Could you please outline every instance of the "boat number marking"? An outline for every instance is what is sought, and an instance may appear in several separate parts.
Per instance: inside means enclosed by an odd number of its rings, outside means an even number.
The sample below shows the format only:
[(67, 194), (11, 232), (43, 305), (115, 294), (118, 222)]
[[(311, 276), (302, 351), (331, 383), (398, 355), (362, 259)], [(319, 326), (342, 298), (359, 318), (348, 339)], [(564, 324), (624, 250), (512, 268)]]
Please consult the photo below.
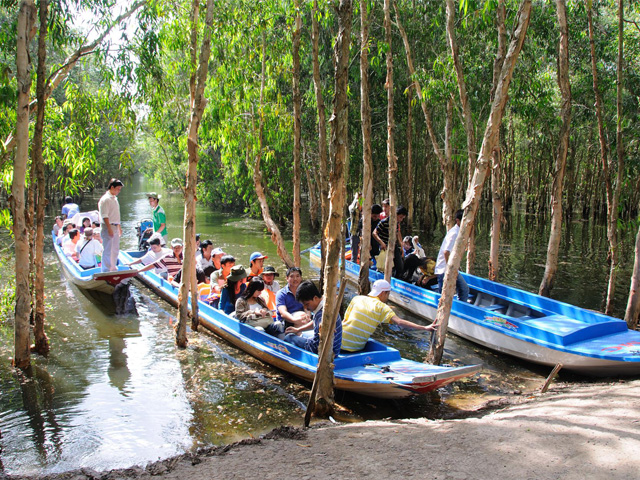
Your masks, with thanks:
[[(621, 350), (625, 348), (626, 347), (630, 347), (640, 345), (640, 342), (636, 341), (632, 341), (630, 342), (624, 343), (613, 346), (606, 347), (601, 349), (601, 351), (606, 352), (616, 352)], [(635, 355), (638, 355), (640, 352), (636, 351), (629, 352)]]
[(291, 354), (287, 347), (283, 345), (270, 342), (265, 342), (265, 346), (266, 345), (272, 348), (288, 355), (292, 355)]
[(495, 325), (501, 327), (516, 331), (518, 330), (518, 326), (510, 322), (503, 318), (496, 316), (485, 316), (484, 321)]

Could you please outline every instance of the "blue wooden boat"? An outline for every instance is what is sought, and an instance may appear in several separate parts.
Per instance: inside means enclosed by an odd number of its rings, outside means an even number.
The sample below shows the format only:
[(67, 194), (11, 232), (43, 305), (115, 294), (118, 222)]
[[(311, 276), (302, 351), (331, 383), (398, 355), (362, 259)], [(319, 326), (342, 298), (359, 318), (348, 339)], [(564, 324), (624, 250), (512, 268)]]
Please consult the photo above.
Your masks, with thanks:
[(123, 285), (137, 274), (137, 270), (122, 266), (118, 266), (118, 271), (102, 272), (101, 267), (97, 267), (85, 270), (74, 260), (66, 256), (61, 247), (56, 243), (56, 237), (52, 232), (52, 242), (63, 272), (66, 278), (75, 285), (92, 301), (106, 308), (108, 313), (123, 313), (127, 306), (128, 291), (116, 294), (116, 289), (120, 290)]
[[(334, 375), (336, 388), (365, 395), (382, 398), (401, 398), (430, 392), (458, 380), (472, 375), (480, 370), (480, 366), (437, 366), (416, 362), (402, 358), (397, 350), (370, 339), (363, 351), (347, 354), (339, 354), (334, 361)], [(203, 302), (199, 302), (199, 316), (200, 324), (231, 344), (260, 360), (309, 382), (313, 380), (317, 365), (318, 356), (281, 340), (253, 327), (244, 324)], [(139, 273), (137, 278), (161, 297), (173, 305), (177, 306), (178, 288), (151, 271)], [(120, 263), (129, 263), (145, 253), (136, 251), (134, 252), (120, 252)]]
[[(536, 363), (551, 366), (561, 363), (563, 368), (587, 375), (601, 376), (620, 375), (640, 375), (640, 332), (629, 330), (623, 320), (611, 317), (471, 275), (461, 273), (470, 287), (469, 302), (453, 301), (448, 327), (452, 333), (493, 350)], [(394, 303), (421, 317), (431, 321), (435, 318), (440, 297), (440, 293), (392, 278), (390, 300)], [(349, 278), (357, 282), (359, 274), (359, 265), (347, 260), (346, 269)], [(310, 251), (312, 263), (320, 264), (320, 250), (316, 248)], [(374, 281), (385, 276), (379, 272), (370, 270), (370, 280)]]

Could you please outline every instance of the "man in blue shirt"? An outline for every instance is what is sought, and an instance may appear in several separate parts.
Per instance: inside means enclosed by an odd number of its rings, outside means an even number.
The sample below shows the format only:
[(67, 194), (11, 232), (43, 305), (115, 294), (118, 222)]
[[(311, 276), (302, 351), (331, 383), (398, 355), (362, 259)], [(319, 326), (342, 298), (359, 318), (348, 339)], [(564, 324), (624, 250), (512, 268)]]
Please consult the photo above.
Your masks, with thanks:
[(296, 267), (290, 267), (286, 274), (287, 284), (284, 288), (280, 289), (276, 295), (276, 307), (277, 321), (284, 322), (285, 328), (291, 326), (299, 327), (307, 323), (312, 319), (305, 313), (302, 303), (296, 300), (296, 294), (298, 287), (301, 283), (302, 279), (302, 273), (300, 268)]
[(79, 213), (79, 206), (75, 203), (73, 201), (72, 197), (68, 196), (65, 199), (65, 203), (62, 208), (61, 212), (65, 217), (63, 218), (71, 218)]

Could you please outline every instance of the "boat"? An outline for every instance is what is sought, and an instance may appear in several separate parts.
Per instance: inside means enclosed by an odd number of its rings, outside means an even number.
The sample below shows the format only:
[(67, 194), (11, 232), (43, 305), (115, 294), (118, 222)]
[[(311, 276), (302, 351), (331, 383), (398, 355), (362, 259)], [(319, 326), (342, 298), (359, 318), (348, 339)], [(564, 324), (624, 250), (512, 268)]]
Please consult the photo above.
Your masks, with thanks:
[[(137, 270), (120, 265), (117, 271), (103, 272), (99, 266), (85, 270), (75, 261), (66, 255), (56, 241), (56, 235), (52, 233), (52, 243), (65, 277), (73, 284), (86, 296), (95, 303), (103, 307), (108, 314), (132, 313), (136, 309), (131, 304), (128, 288), (128, 282), (137, 275)], [(91, 218), (89, 213), (80, 214)]]
[[(625, 321), (475, 276), (460, 272), (469, 285), (470, 291), (468, 302), (453, 301), (448, 326), (449, 331), (463, 338), (493, 350), (531, 362), (548, 366), (562, 364), (562, 368), (584, 375), (601, 376), (640, 375), (640, 332), (629, 330)], [(393, 278), (390, 283), (392, 288), (390, 295), (391, 302), (431, 322), (436, 315), (440, 294), (432, 289), (425, 288)], [(360, 268), (358, 264), (347, 260), (345, 269), (350, 280), (357, 282)], [(320, 262), (320, 249), (314, 248), (310, 250), (312, 264), (318, 266)], [(370, 269), (369, 276), (371, 282), (384, 277), (382, 273)]]
[[(472, 375), (481, 370), (479, 365), (453, 367), (425, 364), (401, 358), (399, 351), (374, 340), (369, 340), (364, 349), (358, 352), (338, 355), (334, 360), (334, 370), (335, 388), (373, 397), (395, 399), (423, 394), (437, 389), (450, 383)], [(312, 382), (317, 368), (318, 356), (268, 334), (261, 330), (239, 322), (234, 318), (199, 300), (199, 320), (201, 325), (231, 344), (265, 363), (291, 374), (305, 381)], [(139, 273), (137, 279), (175, 307), (178, 302), (178, 288), (152, 271)], [(120, 263), (129, 263), (143, 255), (143, 251), (120, 252)]]

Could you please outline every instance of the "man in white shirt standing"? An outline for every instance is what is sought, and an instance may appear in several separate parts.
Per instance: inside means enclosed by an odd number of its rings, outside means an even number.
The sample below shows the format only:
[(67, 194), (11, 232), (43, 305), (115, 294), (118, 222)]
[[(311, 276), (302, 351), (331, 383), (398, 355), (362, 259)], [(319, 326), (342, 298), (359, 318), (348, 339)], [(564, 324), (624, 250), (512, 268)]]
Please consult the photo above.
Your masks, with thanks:
[[(463, 210), (457, 210), (455, 218), (455, 224), (447, 233), (439, 251), (434, 272), (437, 276), (439, 289), (442, 293), (443, 282), (446, 266), (451, 252), (458, 236), (461, 222), (463, 214)], [(469, 293), (469, 288), (466, 282), (462, 276), (458, 274), (456, 282), (456, 288), (458, 296), (458, 300), (465, 302), (467, 301)]]
[(107, 192), (103, 195), (99, 201), (98, 206), (101, 222), (101, 232), (103, 239), (103, 245), (104, 251), (102, 259), (102, 271), (105, 272), (117, 270), (117, 259), (119, 252), (119, 242), (122, 234), (119, 204), (117, 198), (124, 184), (118, 179), (112, 178), (109, 183)]

